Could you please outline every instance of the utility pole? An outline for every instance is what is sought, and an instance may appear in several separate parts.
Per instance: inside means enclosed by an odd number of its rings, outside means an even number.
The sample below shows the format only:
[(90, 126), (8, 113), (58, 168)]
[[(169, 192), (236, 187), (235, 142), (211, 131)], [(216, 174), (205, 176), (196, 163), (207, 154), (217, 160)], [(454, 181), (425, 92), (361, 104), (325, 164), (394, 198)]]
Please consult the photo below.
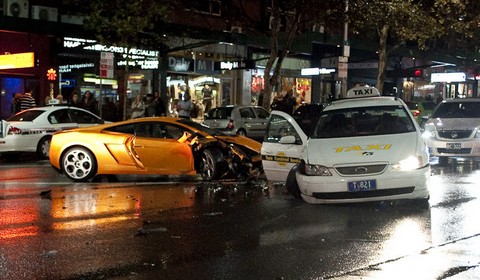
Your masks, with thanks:
[(341, 83), (341, 91), (340, 93), (342, 97), (346, 97), (347, 90), (348, 84), (347, 86), (348, 76), (348, 58), (350, 54), (350, 46), (348, 40), (348, 14), (349, 4), (348, 0), (345, 0), (345, 10), (344, 14), (345, 18), (344, 23), (343, 49), (342, 57), (339, 57), (338, 66), (338, 75), (340, 79)]

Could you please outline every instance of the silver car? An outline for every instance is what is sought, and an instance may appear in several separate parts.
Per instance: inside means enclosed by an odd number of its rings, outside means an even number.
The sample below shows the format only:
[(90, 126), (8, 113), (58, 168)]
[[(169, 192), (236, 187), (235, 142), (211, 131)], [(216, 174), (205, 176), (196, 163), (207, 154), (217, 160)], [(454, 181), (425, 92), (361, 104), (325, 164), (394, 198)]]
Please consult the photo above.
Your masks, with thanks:
[(75, 107), (65, 106), (46, 106), (44, 107), (38, 107), (25, 110), (16, 114), (5, 121), (1, 119), (0, 136), (0, 155), (11, 155), (20, 152), (36, 152), (40, 158), (48, 158), (51, 138), (54, 132), (74, 128), (91, 126), (105, 123), (105, 121), (98, 116), (84, 109)]
[(439, 156), (439, 164), (444, 164), (448, 161), (448, 157), (480, 157), (480, 98), (457, 98), (455, 99), (448, 99), (441, 102), (432, 113), (430, 117), (425, 124), (424, 138), (425, 137), (429, 148), (431, 156)]
[(265, 133), (267, 123), (267, 119), (269, 116), (269, 112), (262, 107), (258, 106), (236, 105), (229, 106), (217, 107), (210, 110), (206, 115), (204, 120), (204, 124), (210, 127), (221, 131), (226, 134), (233, 135), (243, 135), (252, 138), (258, 139), (263, 137)]

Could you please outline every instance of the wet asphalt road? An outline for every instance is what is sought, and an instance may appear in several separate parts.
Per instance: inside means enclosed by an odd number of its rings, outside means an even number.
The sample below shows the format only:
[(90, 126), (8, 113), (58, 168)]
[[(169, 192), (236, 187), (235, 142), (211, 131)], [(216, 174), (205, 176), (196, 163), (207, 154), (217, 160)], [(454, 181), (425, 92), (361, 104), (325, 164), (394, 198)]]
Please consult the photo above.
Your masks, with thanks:
[(375, 203), (332, 205), (310, 205), (295, 199), (285, 193), (284, 187), (261, 180), (254, 182), (218, 182), (206, 184), (191, 180), (175, 180), (157, 177), (145, 178), (120, 177), (118, 182), (103, 178), (91, 183), (72, 183), (52, 170), (46, 161), (0, 162), (0, 279), (408, 279), (480, 279), (480, 223), (478, 219), (480, 208), (480, 168), (477, 161), (451, 160), (448, 167), (440, 167), (433, 158), (430, 207), (426, 208), (412, 203)]

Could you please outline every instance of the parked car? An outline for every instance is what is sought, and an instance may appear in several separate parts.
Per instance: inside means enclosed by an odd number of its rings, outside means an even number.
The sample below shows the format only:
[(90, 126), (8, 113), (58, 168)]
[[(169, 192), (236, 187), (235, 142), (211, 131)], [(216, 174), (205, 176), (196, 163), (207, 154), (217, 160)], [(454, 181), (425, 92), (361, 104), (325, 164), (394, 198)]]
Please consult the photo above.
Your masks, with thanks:
[(261, 144), (253, 139), (238, 135), (230, 136), (190, 120), (170, 117), (150, 117), (134, 119), (87, 128), (81, 128), (55, 133), (52, 138), (50, 152), (50, 162), (52, 166), (73, 181), (88, 181), (96, 175), (134, 174), (139, 175), (178, 175), (195, 176), (200, 174), (204, 180), (212, 180), (235, 176), (235, 178), (249, 178), (262, 174), (261, 157), (260, 152)]
[(400, 98), (381, 96), (377, 89), (372, 87), (357, 87), (348, 91), (345, 99), (334, 101), (324, 108), (310, 135), (306, 135), (292, 116), (278, 111), (272, 111), (267, 128), (267, 135), (262, 144), (262, 161), (265, 174), (268, 180), (283, 182), (291, 194), (309, 203), (342, 203), (407, 199), (418, 201), (423, 205), (428, 202), (429, 196), (428, 184), (430, 175), (429, 156), (425, 141), (422, 137), (420, 129), (405, 103)]
[(435, 102), (431, 101), (408, 101), (406, 103), (408, 107), (413, 115), (416, 121), (420, 124), (421, 128), (423, 128), (426, 121), (433, 110), (436, 106), (437, 105)]
[(206, 115), (203, 123), (211, 128), (219, 130), (224, 133), (230, 135), (241, 135), (256, 139), (260, 139), (264, 137), (269, 112), (262, 107), (258, 106), (230, 105), (232, 106), (224, 106), (211, 109)]
[(426, 138), (429, 149), (431, 155), (439, 157), (440, 164), (446, 163), (449, 157), (480, 157), (480, 98), (457, 98), (455, 99), (447, 99), (441, 102), (435, 109), (425, 124), (424, 137)]
[(38, 107), (25, 110), (16, 114), (5, 121), (2, 121), (2, 130), (0, 134), (0, 154), (8, 154), (20, 152), (36, 152), (40, 158), (48, 158), (51, 138), (54, 132), (73, 128), (91, 126), (106, 123), (100, 117), (88, 111), (81, 108), (68, 106), (48, 106), (44, 107)]

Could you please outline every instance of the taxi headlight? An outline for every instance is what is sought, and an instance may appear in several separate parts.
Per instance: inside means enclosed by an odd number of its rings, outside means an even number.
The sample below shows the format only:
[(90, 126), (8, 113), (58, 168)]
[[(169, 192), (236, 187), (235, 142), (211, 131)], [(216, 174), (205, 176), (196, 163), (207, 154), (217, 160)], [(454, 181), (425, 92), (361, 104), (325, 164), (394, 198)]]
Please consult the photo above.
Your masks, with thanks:
[(320, 165), (304, 164), (304, 174), (308, 176), (332, 176), (332, 175), (327, 167)]
[(424, 166), (422, 157), (420, 156), (412, 156), (400, 161), (392, 166), (395, 171), (409, 171), (413, 170), (418, 169)]

